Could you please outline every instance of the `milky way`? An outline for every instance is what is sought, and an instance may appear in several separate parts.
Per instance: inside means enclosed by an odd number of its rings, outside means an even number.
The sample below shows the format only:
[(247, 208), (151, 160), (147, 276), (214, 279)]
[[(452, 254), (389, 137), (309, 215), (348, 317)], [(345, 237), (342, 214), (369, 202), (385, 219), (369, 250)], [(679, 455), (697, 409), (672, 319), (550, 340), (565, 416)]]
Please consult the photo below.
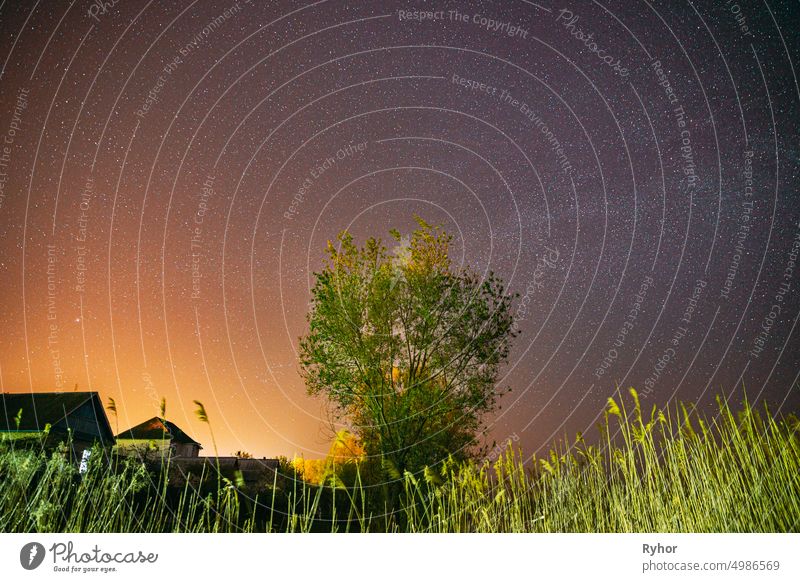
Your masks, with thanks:
[(454, 233), (454, 261), (500, 275), (519, 296), (515, 304), (519, 334), (500, 384), (513, 388), (489, 423), (488, 443), (510, 439), (530, 454), (580, 430), (589, 434), (616, 388), (636, 387), (646, 407), (690, 400), (712, 415), (716, 397), (764, 401), (775, 413), (797, 412), (800, 218), (797, 190), (799, 158), (798, 4), (746, 2), (444, 2), (104, 2), (0, 3), (0, 140), (0, 288), (0, 379), (2, 391), (96, 390), (117, 402), (120, 429), (154, 416), (163, 395), (168, 417), (210, 449), (208, 430), (192, 413), (195, 398), (205, 403), (223, 455), (242, 448), (256, 455), (323, 455), (331, 435), (326, 402), (307, 396), (297, 369), (298, 337), (304, 333), (313, 275), (322, 265), (325, 243), (345, 228), (358, 239), (412, 228), (414, 212)]

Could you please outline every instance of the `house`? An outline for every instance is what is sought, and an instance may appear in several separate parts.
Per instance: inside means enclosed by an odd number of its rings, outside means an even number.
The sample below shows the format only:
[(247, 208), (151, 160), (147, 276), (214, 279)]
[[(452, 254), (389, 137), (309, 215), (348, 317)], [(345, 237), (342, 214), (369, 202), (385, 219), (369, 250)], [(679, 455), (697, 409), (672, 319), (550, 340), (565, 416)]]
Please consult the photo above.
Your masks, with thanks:
[(79, 459), (83, 456), (83, 451), (90, 449), (96, 442), (105, 447), (111, 447), (114, 443), (113, 433), (99, 396), (98, 392), (61, 392), (41, 393), (37, 392), (13, 393), (0, 393), (0, 440), (15, 440), (21, 443), (32, 440), (52, 446), (65, 441), (71, 434), (73, 454)]
[(116, 435), (117, 450), (123, 454), (147, 454), (153, 452), (158, 456), (162, 457), (166, 456), (184, 458), (197, 458), (202, 446), (190, 437), (174, 423), (158, 417), (154, 417)]

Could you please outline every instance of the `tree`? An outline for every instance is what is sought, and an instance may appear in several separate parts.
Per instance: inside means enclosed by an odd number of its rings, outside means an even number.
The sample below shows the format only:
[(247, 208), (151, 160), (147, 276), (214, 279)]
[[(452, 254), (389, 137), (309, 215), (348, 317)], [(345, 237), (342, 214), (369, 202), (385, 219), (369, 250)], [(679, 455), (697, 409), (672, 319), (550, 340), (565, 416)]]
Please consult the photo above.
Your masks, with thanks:
[(390, 231), (398, 246), (391, 254), (379, 238), (369, 238), (360, 249), (347, 231), (340, 233), (336, 244), (328, 242), (327, 260), (321, 272), (316, 273), (308, 319), (309, 331), (300, 341), (301, 370), (310, 394), (327, 396), (341, 418), (348, 420), (370, 458), (377, 459), (395, 477), (435, 464), (451, 455), (460, 459), (473, 454), (484, 426), (481, 418), (496, 407), (499, 392), (495, 386), (500, 367), (507, 360), (511, 339), (516, 336), (510, 307), (513, 296), (506, 293), (502, 281), (491, 273), (483, 279), (469, 268), (455, 269), (448, 256), (452, 236), (416, 217), (418, 228), (405, 238), (396, 230)]

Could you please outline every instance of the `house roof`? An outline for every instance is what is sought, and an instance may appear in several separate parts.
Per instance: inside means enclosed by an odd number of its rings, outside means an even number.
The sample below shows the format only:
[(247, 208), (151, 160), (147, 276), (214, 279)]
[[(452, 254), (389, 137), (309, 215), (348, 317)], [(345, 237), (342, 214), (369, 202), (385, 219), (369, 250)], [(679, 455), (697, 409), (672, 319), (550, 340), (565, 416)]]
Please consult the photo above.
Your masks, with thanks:
[[(68, 392), (28, 393), (0, 393), (0, 432), (14, 431), (29, 432), (42, 432), (49, 423), (53, 430), (66, 432), (69, 427), (76, 438), (92, 440), (98, 436), (103, 440), (112, 441), (113, 432), (97, 392)], [(16, 420), (20, 410), (22, 411), (18, 427)]]
[(128, 440), (161, 440), (166, 439), (178, 444), (195, 444), (199, 446), (200, 444), (187, 435), (183, 430), (173, 423), (164, 419), (158, 417), (154, 417), (150, 419), (122, 432), (116, 436), (117, 439)]

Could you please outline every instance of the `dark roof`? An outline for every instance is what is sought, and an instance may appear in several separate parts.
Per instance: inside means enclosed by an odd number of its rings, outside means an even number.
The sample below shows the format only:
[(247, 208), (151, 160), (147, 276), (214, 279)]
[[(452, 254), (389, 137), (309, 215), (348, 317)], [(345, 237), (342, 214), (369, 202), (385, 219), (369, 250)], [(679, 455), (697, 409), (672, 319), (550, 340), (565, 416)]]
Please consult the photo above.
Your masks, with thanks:
[[(99, 437), (102, 441), (113, 441), (113, 432), (97, 392), (69, 392), (29, 393), (0, 393), (0, 431), (42, 432), (47, 424), (51, 424), (51, 430), (58, 432), (66, 432), (67, 428), (71, 428), (76, 439), (91, 440)], [(15, 420), (22, 409), (19, 428)]]
[(168, 439), (177, 444), (199, 444), (190, 437), (174, 423), (158, 417), (154, 417), (146, 421), (122, 432), (115, 437), (119, 439), (156, 440)]

